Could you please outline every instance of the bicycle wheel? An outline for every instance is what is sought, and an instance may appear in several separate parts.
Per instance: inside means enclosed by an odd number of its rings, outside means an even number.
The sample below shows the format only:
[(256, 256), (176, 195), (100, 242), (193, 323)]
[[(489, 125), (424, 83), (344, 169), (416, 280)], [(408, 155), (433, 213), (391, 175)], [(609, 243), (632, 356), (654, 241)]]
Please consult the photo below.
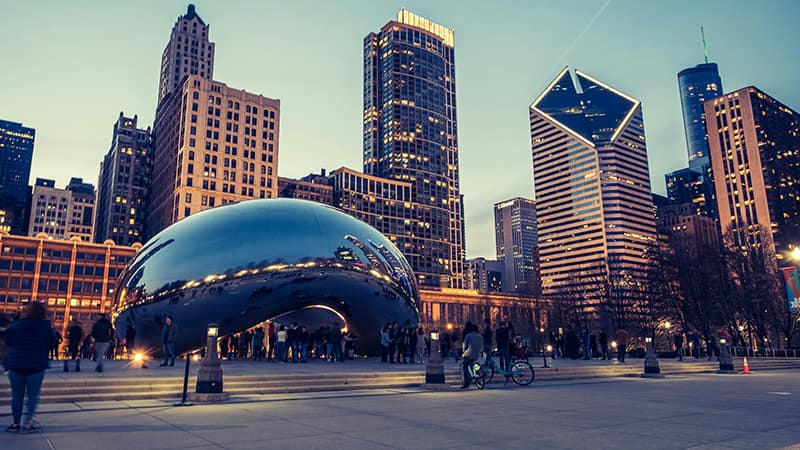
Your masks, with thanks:
[(484, 380), (487, 384), (491, 382), (495, 373), (494, 367), (486, 361), (484, 364), (480, 365), (480, 371), (483, 375)]
[(474, 374), (473, 380), (476, 386), (479, 390), (483, 390), (485, 386), (486, 382), (482, 372), (478, 371), (476, 371), (475, 376)]
[(528, 362), (522, 361), (517, 361), (512, 365), (511, 376), (513, 381), (519, 385), (523, 386), (531, 384), (535, 377), (535, 373), (533, 367)]

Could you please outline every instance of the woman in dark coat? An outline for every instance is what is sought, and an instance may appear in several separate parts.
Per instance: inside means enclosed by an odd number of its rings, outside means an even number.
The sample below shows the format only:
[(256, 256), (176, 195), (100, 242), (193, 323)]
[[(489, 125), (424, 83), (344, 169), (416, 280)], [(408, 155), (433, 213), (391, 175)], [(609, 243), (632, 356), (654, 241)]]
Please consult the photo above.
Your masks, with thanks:
[[(7, 330), (5, 338), (9, 348), (6, 364), (12, 392), (12, 417), (13, 423), (7, 429), (11, 432), (34, 432), (33, 419), (39, 399), (39, 395), (45, 372), (48, 367), (48, 353), (54, 338), (54, 332), (45, 305), (38, 302), (30, 302), (25, 306), (18, 321), (14, 322)], [(27, 392), (27, 410), (22, 423), (23, 400)]]

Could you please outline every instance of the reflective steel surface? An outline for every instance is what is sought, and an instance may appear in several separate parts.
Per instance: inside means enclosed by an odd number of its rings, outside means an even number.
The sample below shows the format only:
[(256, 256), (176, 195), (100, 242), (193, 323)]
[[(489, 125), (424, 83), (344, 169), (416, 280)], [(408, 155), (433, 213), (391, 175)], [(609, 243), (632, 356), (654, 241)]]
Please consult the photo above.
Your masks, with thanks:
[(376, 229), (334, 208), (317, 203), (291, 199), (271, 199), (246, 201), (200, 212), (168, 227), (144, 245), (122, 275), (117, 286), (113, 318), (117, 332), (122, 338), (129, 324), (136, 329), (136, 345), (154, 355), (161, 352), (160, 332), (164, 316), (171, 315), (179, 329), (175, 350), (180, 353), (205, 346), (207, 323), (216, 322), (220, 327), (219, 336), (235, 333), (272, 318), (308, 307), (321, 306), (335, 310), (358, 337), (357, 352), (371, 354), (378, 352), (380, 328), (388, 321), (417, 325), (419, 295), (411, 268), (399, 250)]

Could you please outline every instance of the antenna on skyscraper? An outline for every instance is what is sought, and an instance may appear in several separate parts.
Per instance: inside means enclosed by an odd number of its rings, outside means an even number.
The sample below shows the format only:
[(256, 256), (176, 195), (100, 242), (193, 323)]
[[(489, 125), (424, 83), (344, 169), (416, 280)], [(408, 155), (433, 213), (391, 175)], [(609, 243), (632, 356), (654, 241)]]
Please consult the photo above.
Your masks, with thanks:
[(708, 64), (708, 55), (706, 42), (704, 34), (704, 29), (701, 25), (701, 35), (703, 46), (704, 55), (705, 63)]

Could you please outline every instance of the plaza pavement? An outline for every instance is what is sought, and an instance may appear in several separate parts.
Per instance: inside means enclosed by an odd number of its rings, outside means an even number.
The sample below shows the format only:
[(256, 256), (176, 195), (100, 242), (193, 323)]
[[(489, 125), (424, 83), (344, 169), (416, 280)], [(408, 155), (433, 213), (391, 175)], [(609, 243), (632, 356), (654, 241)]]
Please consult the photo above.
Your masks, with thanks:
[(116, 410), (99, 408), (39, 414), (43, 432), (29, 435), (0, 434), (0, 449), (219, 449), (278, 448), (282, 449), (485, 448), (593, 448), (671, 449), (678, 448), (741, 449), (800, 448), (800, 413), (796, 371), (768, 371), (745, 376), (708, 374), (674, 376), (659, 380), (630, 378), (536, 382), (528, 387), (493, 385), (483, 391), (467, 390), (427, 391), (413, 388), (282, 395), (256, 401), (175, 408), (158, 401), (141, 401)]

